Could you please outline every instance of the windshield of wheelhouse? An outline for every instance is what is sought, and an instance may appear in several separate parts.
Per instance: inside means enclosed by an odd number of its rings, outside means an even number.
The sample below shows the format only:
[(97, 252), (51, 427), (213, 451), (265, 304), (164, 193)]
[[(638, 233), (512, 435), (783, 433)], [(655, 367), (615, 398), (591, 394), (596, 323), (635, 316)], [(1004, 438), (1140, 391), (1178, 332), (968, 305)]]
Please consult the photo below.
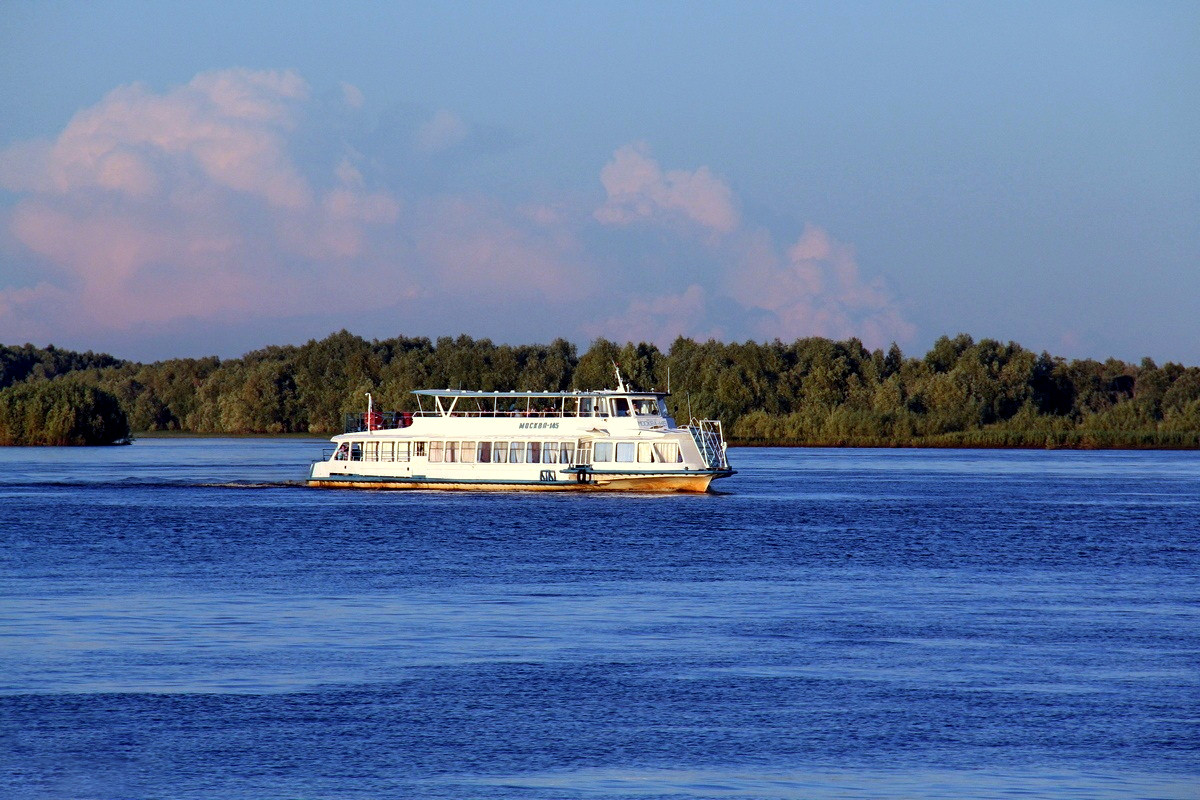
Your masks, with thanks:
[(633, 399), (634, 410), (637, 416), (661, 416), (658, 403), (654, 397), (639, 397)]

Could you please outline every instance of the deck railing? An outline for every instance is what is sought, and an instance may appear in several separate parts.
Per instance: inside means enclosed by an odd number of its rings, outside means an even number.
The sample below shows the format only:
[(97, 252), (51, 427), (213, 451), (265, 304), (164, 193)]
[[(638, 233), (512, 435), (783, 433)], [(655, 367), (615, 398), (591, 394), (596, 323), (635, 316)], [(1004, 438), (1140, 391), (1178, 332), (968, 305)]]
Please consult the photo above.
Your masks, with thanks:
[(414, 419), (425, 417), (482, 418), (525, 418), (532, 419), (555, 418), (601, 418), (602, 415), (579, 414), (557, 410), (456, 410), (446, 413), (433, 410), (421, 410), (409, 412), (392, 411), (367, 413), (363, 412), (349, 413), (345, 415), (345, 433), (365, 432), (369, 430), (387, 430), (408, 427)]
[(411, 412), (390, 412), (352, 413), (345, 414), (345, 433), (354, 433), (375, 430), (397, 429), (406, 427), (412, 424), (412, 419), (420, 413)]
[(697, 420), (693, 418), (687, 428), (691, 434), (707, 466), (713, 469), (729, 469), (726, 453), (726, 443), (723, 437), (722, 426), (720, 420)]

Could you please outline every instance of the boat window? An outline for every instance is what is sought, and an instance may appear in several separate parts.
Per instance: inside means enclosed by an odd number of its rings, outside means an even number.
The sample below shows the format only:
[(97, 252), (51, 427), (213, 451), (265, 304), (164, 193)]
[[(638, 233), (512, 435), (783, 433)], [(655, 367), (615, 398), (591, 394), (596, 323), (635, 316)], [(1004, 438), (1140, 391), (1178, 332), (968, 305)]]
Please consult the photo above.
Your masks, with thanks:
[(553, 442), (544, 442), (542, 447), (543, 463), (558, 463), (558, 452), (557, 443)]
[(491, 462), (491, 447), (492, 443), (488, 441), (480, 441), (477, 446), (477, 461), (480, 463), (487, 463)]
[(613, 398), (612, 402), (615, 416), (620, 417), (629, 416), (629, 404), (627, 398)]
[(413, 442), (413, 456), (418, 457), (425, 457), (427, 454), (427, 443), (423, 441)]
[(355, 461), (362, 461), (362, 446), (361, 442), (353, 442), (351, 445), (351, 456), (350, 460)]
[(653, 398), (635, 398), (634, 403), (635, 413), (640, 416), (653, 416), (658, 414), (657, 404)]
[(607, 416), (607, 401), (603, 398), (594, 398), (593, 415), (596, 416)]
[(648, 463), (653, 461), (653, 450), (652, 443), (648, 442), (639, 442), (637, 445), (637, 461), (641, 463)]
[(440, 441), (431, 441), (429, 444), (429, 462), (443, 462), (443, 451), (444, 443)]
[(560, 442), (560, 463), (567, 464), (573, 463), (574, 457), (574, 446), (573, 442)]
[(658, 442), (654, 444), (654, 453), (656, 461), (668, 463), (676, 463), (682, 461), (680, 450), (677, 442)]
[(524, 461), (525, 450), (523, 442), (515, 441), (510, 443), (510, 454), (509, 463), (523, 463)]
[(395, 461), (408, 461), (410, 457), (410, 442), (397, 442), (395, 446)]
[(365, 461), (374, 462), (379, 460), (379, 442), (367, 442), (365, 449)]
[(592, 444), (588, 441), (582, 441), (579, 445), (574, 463), (581, 465), (592, 464)]
[(527, 463), (539, 463), (541, 459), (541, 442), (527, 442)]
[(508, 458), (508, 443), (503, 441), (493, 443), (494, 445), (492, 459), (492, 463), (507, 463)]
[(633, 462), (635, 453), (635, 443), (631, 442), (618, 442), (616, 445), (616, 461), (621, 462)]
[(392, 442), (380, 442), (380, 458), (382, 461), (391, 462), (394, 460), (394, 446)]
[(476, 443), (473, 441), (463, 441), (460, 445), (460, 457), (462, 462), (467, 463), (475, 463), (476, 447)]
[(667, 406), (665, 400), (661, 398), (657, 398), (657, 412), (659, 416), (665, 417), (669, 417)]
[(348, 460), (349, 449), (347, 444), (343, 442), (339, 446), (334, 456), (334, 460)]
[(594, 460), (597, 462), (609, 462), (613, 460), (613, 443), (605, 441), (597, 441), (594, 445)]
[(449, 441), (445, 443), (445, 462), (450, 463), (458, 462), (459, 446), (459, 442), (455, 441)]

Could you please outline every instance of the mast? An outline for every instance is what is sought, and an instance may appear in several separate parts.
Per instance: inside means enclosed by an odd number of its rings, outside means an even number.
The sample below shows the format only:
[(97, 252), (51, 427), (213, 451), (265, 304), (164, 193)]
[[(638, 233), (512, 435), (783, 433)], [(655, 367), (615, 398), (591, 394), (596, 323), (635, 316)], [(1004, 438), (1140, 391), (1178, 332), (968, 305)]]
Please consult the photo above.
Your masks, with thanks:
[(612, 361), (616, 375), (617, 383), (617, 390), (620, 392), (625, 392), (627, 390), (620, 372), (619, 365), (614, 361)]

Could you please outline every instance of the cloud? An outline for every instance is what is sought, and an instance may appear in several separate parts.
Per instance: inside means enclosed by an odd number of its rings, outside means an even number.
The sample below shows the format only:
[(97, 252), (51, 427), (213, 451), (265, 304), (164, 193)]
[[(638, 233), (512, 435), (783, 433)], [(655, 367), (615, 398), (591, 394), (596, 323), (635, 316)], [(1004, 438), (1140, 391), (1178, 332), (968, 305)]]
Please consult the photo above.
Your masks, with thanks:
[(415, 137), (415, 143), (418, 150), (424, 153), (431, 154), (446, 150), (464, 141), (468, 133), (468, 125), (457, 115), (445, 109), (436, 112), (433, 117), (418, 128)]
[(633, 297), (624, 313), (587, 326), (586, 331), (590, 336), (611, 338), (620, 341), (638, 341), (651, 342), (666, 348), (681, 334), (698, 340), (723, 339), (727, 331), (712, 322), (706, 290), (694, 283), (680, 293), (646, 297)]
[(233, 69), (201, 74), (187, 84), (157, 93), (142, 85), (120, 86), (96, 105), (78, 112), (54, 141), (21, 142), (0, 152), (0, 184), (21, 198), (4, 216), (8, 234), (53, 275), (43, 287), (0, 285), (0, 338), (22, 338), (32, 318), (48, 319), (60, 337), (160, 323), (186, 316), (217, 319), (230, 314), (300, 315), (322, 307), (385, 303), (404, 296), (381, 281), (363, 297), (336, 291), (339, 286), (396, 269), (388, 253), (389, 237), (401, 215), (402, 202), (385, 189), (371, 189), (348, 154), (330, 154), (324, 168), (298, 164), (290, 149), (298, 125), (321, 123), (308, 113), (309, 87), (296, 73)]
[[(677, 277), (689, 287), (683, 291), (641, 291), (628, 299), (623, 310), (587, 327), (589, 333), (621, 339), (636, 335), (665, 346), (680, 335), (703, 339), (717, 337), (790, 340), (801, 337), (820, 336), (839, 339), (857, 337), (873, 348), (910, 340), (915, 333), (881, 277), (863, 278), (852, 247), (838, 242), (820, 226), (808, 225), (794, 242), (782, 247), (765, 227), (749, 225), (738, 217), (732, 192), (705, 168), (664, 174), (642, 144), (622, 147), (600, 173), (607, 200), (593, 214), (602, 224), (626, 226), (637, 223), (671, 229), (680, 215), (721, 235), (702, 238), (700, 254), (680, 248), (677, 239), (642, 243), (641, 261), (651, 260), (651, 273), (663, 273), (668, 263), (687, 263)], [(646, 248), (660, 248), (647, 255)]]
[(692, 172), (678, 170), (664, 173), (658, 163), (649, 156), (648, 146), (639, 143), (625, 146), (616, 151), (612, 160), (601, 170), (601, 181), (608, 195), (605, 204), (595, 211), (595, 218), (604, 224), (627, 225), (638, 221), (683, 218), (717, 233), (728, 233), (738, 226), (739, 219), (729, 187), (703, 166)]
[(537, 314), (545, 315), (547, 303), (561, 305), (580, 301), (593, 285), (578, 242), (571, 231), (558, 220), (535, 215), (531, 221), (524, 208), (510, 210), (494, 200), (449, 196), (431, 199), (424, 205), (414, 229), (419, 260), (429, 266), (428, 274), (441, 290), (461, 303), (480, 298), (485, 303), (526, 300), (538, 302)]
[[(11, 144), (0, 151), (0, 186), (15, 194), (16, 202), (0, 210), (0, 341), (45, 341), (94, 349), (141, 340), (167, 348), (178, 334), (215, 329), (253, 331), (247, 349), (307, 327), (309, 336), (346, 326), (368, 335), (473, 333), (513, 341), (604, 336), (669, 344), (678, 335), (708, 338), (860, 337), (871, 346), (908, 338), (913, 330), (880, 277), (863, 277), (852, 250), (815, 225), (787, 245), (740, 215), (732, 189), (705, 166), (665, 172), (643, 144), (623, 145), (598, 172), (603, 200), (589, 203), (580, 192), (492, 197), (469, 184), (477, 170), (460, 168), (513, 150), (492, 148), (488, 136), (450, 110), (408, 117), (401, 137), (383, 136), (377, 120), (363, 120), (361, 92), (348, 84), (317, 96), (295, 72), (231, 69), (199, 74), (186, 84), (159, 91), (139, 84), (120, 87), (76, 115), (51, 139)], [(453, 181), (421, 180), (423, 168), (464, 172)]]
[(245, 69), (200, 74), (188, 84), (159, 95), (140, 85), (124, 86), (110, 93), (100, 104), (77, 114), (50, 148), (45, 168), (50, 191), (63, 196), (88, 188), (111, 191), (143, 198), (155, 193), (163, 180), (187, 175), (266, 200), (275, 207), (298, 208), (311, 202), (311, 190), (287, 157), (285, 134), (292, 127), (295, 105), (307, 97), (307, 87), (295, 73), (253, 72)]
[(747, 308), (760, 312), (750, 327), (754, 337), (790, 339), (806, 336), (820, 336), (837, 339), (857, 337), (870, 347), (883, 347), (892, 341), (909, 341), (915, 333), (915, 327), (905, 319), (882, 278), (862, 279), (852, 246), (835, 241), (824, 229), (807, 224), (802, 234), (779, 259), (771, 245), (761, 235), (753, 246), (746, 249), (740, 268), (725, 282), (729, 295)]

